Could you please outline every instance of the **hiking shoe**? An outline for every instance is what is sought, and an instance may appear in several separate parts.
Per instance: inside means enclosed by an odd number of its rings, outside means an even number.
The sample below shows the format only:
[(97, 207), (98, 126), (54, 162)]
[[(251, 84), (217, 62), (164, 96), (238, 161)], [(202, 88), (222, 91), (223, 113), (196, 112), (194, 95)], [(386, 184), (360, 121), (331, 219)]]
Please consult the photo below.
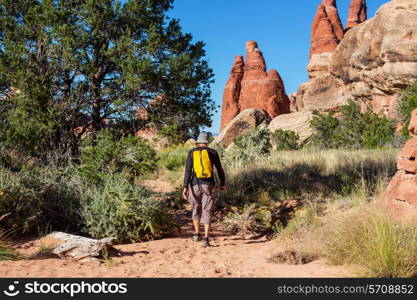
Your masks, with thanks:
[(192, 238), (193, 242), (196, 242), (201, 241), (201, 235), (199, 234), (194, 234)]
[(209, 241), (209, 239), (205, 237), (203, 240), (202, 246), (205, 247), (209, 247), (210, 246)]

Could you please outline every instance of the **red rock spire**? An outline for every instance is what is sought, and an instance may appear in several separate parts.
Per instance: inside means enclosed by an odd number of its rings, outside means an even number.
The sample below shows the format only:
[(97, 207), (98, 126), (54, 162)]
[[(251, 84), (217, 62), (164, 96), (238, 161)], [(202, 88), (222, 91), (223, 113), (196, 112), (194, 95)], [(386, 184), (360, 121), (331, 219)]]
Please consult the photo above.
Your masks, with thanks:
[(363, 22), (366, 21), (367, 17), (367, 9), (366, 0), (352, 0), (349, 7), (348, 20), (347, 18), (346, 30), (350, 29), (350, 28), (354, 27)]
[(335, 0), (323, 0), (321, 4), (319, 5), (317, 13), (313, 21), (311, 37), (311, 42), (310, 55), (331, 52), (335, 50), (338, 44), (343, 37), (344, 31), (338, 12)]
[(244, 68), (244, 62), (242, 56), (235, 56), (230, 76), (228, 80), (224, 89), (223, 98), (222, 110), (221, 125), (221, 130), (240, 112), (238, 100), (239, 101), (240, 92), (241, 86), (241, 81), (243, 76)]
[(221, 130), (238, 114), (244, 110), (251, 108), (263, 110), (267, 112), (272, 119), (280, 114), (289, 113), (289, 100), (285, 92), (284, 83), (276, 70), (270, 70), (266, 73), (266, 64), (263, 55), (255, 41), (250, 41), (246, 43), (246, 58), (244, 63), (242, 56), (236, 56), (233, 65), (230, 77), (225, 86), (223, 97), (221, 124)]

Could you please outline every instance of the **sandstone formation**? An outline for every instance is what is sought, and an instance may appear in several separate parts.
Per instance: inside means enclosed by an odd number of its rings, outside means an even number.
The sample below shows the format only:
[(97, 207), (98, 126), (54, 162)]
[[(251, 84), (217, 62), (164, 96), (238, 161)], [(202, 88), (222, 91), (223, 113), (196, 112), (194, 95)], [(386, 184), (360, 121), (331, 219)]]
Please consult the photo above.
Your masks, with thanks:
[(249, 132), (253, 129), (258, 126), (267, 126), (271, 120), (269, 116), (264, 110), (251, 109), (247, 109), (238, 114), (235, 118), (231, 121), (227, 125), (216, 138), (214, 141), (216, 143), (221, 143), (226, 146), (230, 145), (236, 137)]
[(344, 31), (337, 9), (335, 0), (323, 0), (321, 4), (319, 5), (317, 13), (313, 21), (312, 27), (311, 38), (311, 44), (310, 55), (331, 52), (335, 50), (338, 44), (343, 37)]
[(296, 132), (300, 138), (300, 143), (302, 143), (307, 139), (314, 133), (312, 128), (310, 126), (310, 121), (312, 118), (312, 112), (293, 112), (295, 113), (286, 114), (278, 116), (272, 120), (268, 127), (271, 132), (281, 129), (282, 130), (288, 130)]
[(112, 246), (116, 240), (116, 238), (106, 238), (99, 240), (78, 236), (62, 232), (54, 232), (42, 238), (41, 242), (45, 245), (49, 247), (53, 248), (52, 253), (62, 258), (69, 257), (78, 260), (86, 262), (99, 261), (99, 257), (101, 256), (102, 252)]
[(412, 116), (410, 124), (408, 128), (409, 132), (412, 137), (405, 145), (399, 155), (397, 162), (397, 168), (398, 170), (390, 182), (386, 191), (382, 197), (382, 200), (386, 202), (394, 213), (403, 215), (404, 214), (416, 216), (417, 214), (417, 136), (417, 109), (412, 112)]
[(321, 109), (325, 110), (334, 109), (343, 104), (349, 99), (371, 104), (375, 112), (382, 112), (391, 117), (394, 116), (395, 101), (403, 89), (417, 79), (417, 0), (394, 0), (380, 7), (375, 17), (348, 30), (334, 52), (328, 67), (329, 71), (313, 78), (308, 82), (300, 86), (297, 92), (297, 105), (305, 110)]
[(241, 56), (235, 57), (230, 77), (227, 83), (224, 91), (221, 124), (221, 130), (225, 128), (230, 121), (239, 113), (250, 108), (263, 110), (267, 112), (270, 118), (290, 112), (290, 105), (289, 100), (286, 94), (283, 82), (280, 76), (276, 70), (266, 71), (266, 64), (262, 53), (259, 49), (257, 43), (253, 41), (246, 42), (246, 55), (245, 62)]
[(244, 62), (242, 56), (236, 56), (234, 60), (230, 76), (228, 80), (224, 89), (222, 109), (221, 128), (223, 128), (239, 113), (240, 109), (239, 104), (239, 100), (241, 85), (241, 81), (243, 77), (243, 72)]
[(314, 78), (328, 72), (328, 67), (332, 54), (343, 37), (344, 31), (337, 9), (335, 0), (323, 0), (321, 4), (319, 5), (317, 13), (313, 21), (311, 35), (310, 62), (307, 68), (309, 73), (309, 78)]
[(356, 26), (365, 21), (366, 21), (367, 17), (367, 11), (366, 0), (351, 0), (351, 2), (349, 8), (347, 23), (346, 22), (345, 30), (347, 30)]

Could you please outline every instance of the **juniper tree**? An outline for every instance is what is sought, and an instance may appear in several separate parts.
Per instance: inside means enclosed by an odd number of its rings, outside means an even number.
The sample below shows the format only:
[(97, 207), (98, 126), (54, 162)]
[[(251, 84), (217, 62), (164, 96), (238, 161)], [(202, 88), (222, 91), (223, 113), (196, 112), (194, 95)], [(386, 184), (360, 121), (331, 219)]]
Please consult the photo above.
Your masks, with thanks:
[(77, 143), (84, 130), (73, 130), (88, 123), (96, 132), (103, 127), (103, 120), (111, 120), (114, 127), (121, 126), (128, 130), (138, 129), (146, 124), (136, 121), (135, 112), (139, 107), (148, 112), (149, 118), (144, 122), (152, 122), (157, 126), (175, 125), (185, 132), (196, 130), (201, 126), (209, 126), (215, 106), (210, 96), (210, 85), (213, 75), (205, 58), (204, 42), (193, 42), (191, 35), (182, 33), (179, 21), (168, 17), (167, 12), (172, 6), (173, 0), (131, 0), (122, 2), (114, 0), (0, 0), (0, 95), (10, 92), (10, 88), (16, 88), (19, 93), (11, 93), (12, 97), (2, 103), (6, 108), (0, 111), (2, 139), (18, 144), (29, 152), (40, 154), (55, 149), (65, 151), (69, 148), (77, 149)]

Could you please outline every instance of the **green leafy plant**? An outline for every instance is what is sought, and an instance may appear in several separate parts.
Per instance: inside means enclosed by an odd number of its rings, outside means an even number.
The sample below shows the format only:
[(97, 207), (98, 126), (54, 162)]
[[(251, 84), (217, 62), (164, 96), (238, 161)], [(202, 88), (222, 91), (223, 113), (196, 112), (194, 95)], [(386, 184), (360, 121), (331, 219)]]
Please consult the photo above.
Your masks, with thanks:
[(367, 111), (362, 113), (358, 104), (349, 99), (348, 104), (341, 107), (341, 117), (337, 118), (334, 116), (334, 112), (323, 113), (316, 111), (313, 113), (313, 117), (310, 123), (311, 127), (314, 129), (315, 133), (310, 140), (310, 144), (323, 148), (343, 148), (364, 149), (380, 148), (391, 143), (394, 139), (395, 127), (394, 121), (388, 120), (386, 116), (375, 114), (369, 106)]
[(175, 171), (181, 169), (185, 166), (185, 162), (188, 156), (188, 153), (190, 149), (190, 147), (186, 145), (179, 145), (177, 146), (178, 147), (165, 149), (164, 151), (159, 153), (160, 159), (160, 163), (167, 169), (171, 171)]
[(296, 132), (289, 130), (282, 130), (281, 129), (274, 131), (272, 134), (272, 140), (273, 142), (276, 146), (276, 150), (280, 151), (285, 150), (297, 150), (299, 147), (299, 136)]
[[(17, 4), (12, 1), (1, 1), (0, 24), (0, 79), (1, 93), (10, 95), (7, 100), (0, 103), (0, 139), (42, 159), (46, 164), (50, 155), (62, 156), (78, 154), (79, 142), (86, 132), (96, 132), (111, 125), (132, 132), (149, 123), (156, 124), (159, 129), (166, 124), (181, 124), (181, 130), (192, 133), (202, 126), (211, 126), (212, 115), (216, 108), (211, 94), (210, 85), (214, 76), (205, 57), (204, 43), (193, 39), (192, 35), (182, 31), (179, 21), (168, 16), (168, 11), (172, 8), (173, 0), (126, 1), (111, 0), (107, 1), (25, 1)], [(145, 120), (138, 120), (136, 113), (138, 108), (144, 108), (150, 117)]]
[(100, 183), (107, 174), (112, 173), (124, 172), (127, 176), (140, 176), (155, 170), (157, 165), (157, 155), (154, 149), (149, 146), (147, 142), (138, 137), (130, 135), (120, 137), (111, 130), (106, 129), (98, 133), (95, 138), (87, 138), (82, 144), (80, 157), (81, 159), (80, 174), (92, 183)]

